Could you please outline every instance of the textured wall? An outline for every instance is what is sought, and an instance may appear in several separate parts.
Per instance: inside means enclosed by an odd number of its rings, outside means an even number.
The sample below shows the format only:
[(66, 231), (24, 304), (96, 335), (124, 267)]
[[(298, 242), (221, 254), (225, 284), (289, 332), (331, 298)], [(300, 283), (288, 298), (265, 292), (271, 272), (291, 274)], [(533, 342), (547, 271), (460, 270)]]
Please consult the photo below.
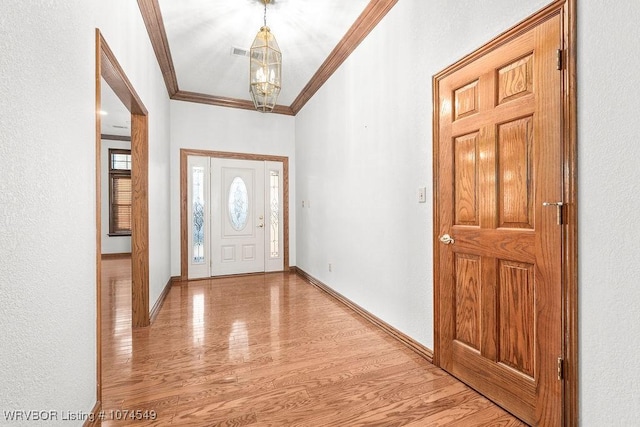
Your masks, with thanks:
[(295, 212), (295, 165), (296, 161), (294, 146), (294, 117), (274, 114), (263, 114), (255, 111), (235, 109), (176, 101), (171, 101), (171, 208), (172, 276), (180, 275), (180, 219), (179, 202), (180, 152), (181, 148), (285, 156), (289, 157), (290, 227), (290, 265), (296, 265)]
[[(90, 410), (95, 401), (95, 253), (95, 157), (94, 48), (93, 25), (85, 17), (91, 15), (92, 2), (79, 1), (57, 2), (30, 2), (9, 0), (0, 3), (0, 155), (2, 162), (0, 177), (0, 356), (0, 410)], [(4, 413), (0, 412), (0, 424), (4, 423)]]
[[(311, 202), (308, 208), (297, 204), (298, 266), (397, 328), (433, 349), (432, 228), (431, 76), (543, 6), (545, 1), (523, 2), (517, 8), (508, 0), (484, 2), (466, 1), (432, 3), (414, 0), (398, 2), (384, 19), (298, 115), (296, 121), (297, 199)], [(427, 187), (427, 203), (417, 203), (418, 187)], [(500, 14), (485, 13), (493, 6)]]
[(580, 3), (578, 11), (578, 112), (579, 212), (580, 376), (580, 399), (582, 424), (586, 426), (616, 425), (621, 426), (638, 425), (640, 402), (640, 360), (637, 355), (640, 344), (640, 227), (635, 221), (635, 216), (640, 210), (640, 146), (637, 135), (637, 113), (640, 109), (640, 81), (638, 77), (640, 28), (640, 3), (633, 1), (618, 2), (615, 6), (600, 0)]
[[(0, 180), (0, 421), (5, 424), (5, 410), (58, 411), (58, 421), (46, 425), (81, 423), (61, 420), (63, 411), (89, 412), (96, 400), (96, 293), (95, 94), (95, 27), (103, 28), (106, 38), (150, 112), (150, 159), (151, 301), (152, 305), (169, 277), (169, 191), (168, 97), (136, 3), (131, 1), (69, 0), (64, 2), (5, 0), (0, 3)], [(11, 423), (15, 425), (38, 425), (32, 421)]]
[[(416, 203), (416, 188), (426, 185), (430, 201), (432, 172), (431, 143), (431, 76), (545, 5), (547, 1), (504, 0), (431, 2), (402, 0), (296, 117), (297, 199), (311, 201), (310, 209), (297, 204), (297, 265), (378, 316), (429, 347), (433, 347), (432, 242), (432, 207)], [(636, 425), (640, 390), (640, 363), (636, 355), (640, 333), (640, 229), (632, 220), (640, 208), (640, 148), (634, 136), (640, 84), (637, 76), (640, 3), (627, 1), (613, 7), (609, 2), (591, 1), (578, 4), (579, 181), (580, 323), (580, 404), (581, 426)]]

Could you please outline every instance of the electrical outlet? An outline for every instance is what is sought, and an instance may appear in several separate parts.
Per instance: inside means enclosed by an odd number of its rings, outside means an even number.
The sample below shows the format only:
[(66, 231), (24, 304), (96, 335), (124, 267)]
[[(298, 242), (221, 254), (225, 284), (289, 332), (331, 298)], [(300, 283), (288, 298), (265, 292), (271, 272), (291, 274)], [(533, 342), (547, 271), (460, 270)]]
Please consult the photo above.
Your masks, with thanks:
[(306, 207), (305, 206), (305, 202), (306, 201), (302, 200), (302, 208)]
[(332, 272), (332, 263), (329, 263), (328, 266), (328, 271), (331, 272)]

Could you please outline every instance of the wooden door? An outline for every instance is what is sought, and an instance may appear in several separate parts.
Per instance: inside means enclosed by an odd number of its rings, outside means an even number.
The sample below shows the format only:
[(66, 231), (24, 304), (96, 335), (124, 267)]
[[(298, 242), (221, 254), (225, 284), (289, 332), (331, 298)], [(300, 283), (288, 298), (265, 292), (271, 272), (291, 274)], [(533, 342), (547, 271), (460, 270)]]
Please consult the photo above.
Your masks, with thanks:
[(558, 63), (558, 50), (562, 47), (560, 15), (547, 16), (529, 29), (457, 67), (452, 67), (434, 78), (435, 101), (438, 109), (434, 114), (435, 139), (436, 291), (436, 363), (531, 425), (553, 426), (562, 424), (562, 382), (558, 372), (563, 352), (562, 335), (562, 228), (560, 224), (562, 189), (562, 83)]

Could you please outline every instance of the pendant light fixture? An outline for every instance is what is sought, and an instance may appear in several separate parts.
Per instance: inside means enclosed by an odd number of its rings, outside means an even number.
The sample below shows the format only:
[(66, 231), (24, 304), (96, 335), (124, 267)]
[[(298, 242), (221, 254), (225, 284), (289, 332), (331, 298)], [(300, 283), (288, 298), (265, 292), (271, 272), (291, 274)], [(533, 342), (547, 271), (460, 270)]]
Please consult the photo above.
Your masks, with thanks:
[(281, 87), (281, 74), (282, 56), (277, 42), (266, 23), (266, 13), (267, 5), (272, 0), (261, 0), (264, 4), (264, 24), (260, 29), (255, 38), (250, 49), (250, 92), (256, 109), (261, 112), (271, 112), (275, 106)]

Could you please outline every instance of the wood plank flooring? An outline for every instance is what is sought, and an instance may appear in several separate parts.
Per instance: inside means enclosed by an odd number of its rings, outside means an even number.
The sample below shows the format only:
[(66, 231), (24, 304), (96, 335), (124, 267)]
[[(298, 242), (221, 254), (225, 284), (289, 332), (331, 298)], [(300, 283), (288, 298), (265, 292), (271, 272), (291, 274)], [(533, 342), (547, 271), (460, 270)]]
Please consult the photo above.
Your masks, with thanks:
[(466, 386), (419, 356), (295, 274), (282, 273), (191, 282), (171, 289), (155, 323), (146, 328), (131, 330), (130, 259), (103, 260), (103, 426), (400, 426), (526, 426), (524, 424)]

